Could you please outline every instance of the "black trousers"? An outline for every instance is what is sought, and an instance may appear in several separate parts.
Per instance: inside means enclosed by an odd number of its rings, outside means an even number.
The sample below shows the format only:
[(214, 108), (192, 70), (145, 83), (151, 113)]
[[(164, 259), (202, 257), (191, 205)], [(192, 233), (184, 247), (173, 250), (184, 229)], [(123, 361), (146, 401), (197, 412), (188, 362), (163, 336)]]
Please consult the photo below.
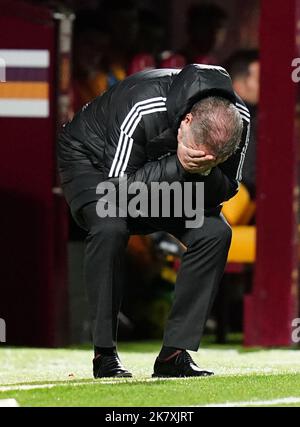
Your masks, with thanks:
[(213, 303), (224, 269), (231, 240), (231, 229), (221, 214), (205, 216), (203, 227), (186, 229), (182, 220), (175, 219), (143, 218), (132, 219), (120, 218), (98, 218), (96, 211), (96, 203), (91, 203), (82, 208), (80, 213), (82, 227), (88, 230), (85, 255), (85, 274), (92, 321), (92, 331), (94, 345), (100, 347), (110, 347), (116, 345), (117, 337), (118, 315), (121, 305), (124, 274), (124, 267), (125, 251), (130, 234), (146, 234), (159, 230), (163, 230), (172, 234), (185, 245), (187, 249), (183, 256), (180, 270), (177, 277), (173, 305), (165, 329), (163, 340), (163, 345), (196, 351), (199, 346), (207, 318)]

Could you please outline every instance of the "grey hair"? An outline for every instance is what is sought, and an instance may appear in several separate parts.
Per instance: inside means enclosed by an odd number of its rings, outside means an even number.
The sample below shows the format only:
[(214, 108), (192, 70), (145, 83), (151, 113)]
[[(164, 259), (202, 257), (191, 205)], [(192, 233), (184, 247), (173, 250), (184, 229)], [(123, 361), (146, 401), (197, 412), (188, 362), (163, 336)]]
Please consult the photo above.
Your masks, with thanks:
[(240, 113), (233, 103), (228, 100), (227, 99), (215, 96), (210, 96), (196, 103), (192, 108), (191, 113), (193, 116), (193, 120), (191, 124), (191, 129), (196, 143), (202, 144), (211, 150), (209, 151), (218, 158), (224, 158), (230, 156), (238, 149), (241, 139), (243, 128), (243, 122)]

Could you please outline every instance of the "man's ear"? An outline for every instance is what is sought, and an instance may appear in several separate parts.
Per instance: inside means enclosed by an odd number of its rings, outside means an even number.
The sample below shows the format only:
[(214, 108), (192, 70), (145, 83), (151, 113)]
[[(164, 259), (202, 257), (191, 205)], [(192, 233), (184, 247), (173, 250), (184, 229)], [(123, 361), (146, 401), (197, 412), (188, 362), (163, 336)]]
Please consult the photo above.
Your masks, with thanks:
[(187, 113), (184, 118), (183, 120), (185, 124), (189, 125), (191, 124), (193, 119), (193, 115), (191, 113)]

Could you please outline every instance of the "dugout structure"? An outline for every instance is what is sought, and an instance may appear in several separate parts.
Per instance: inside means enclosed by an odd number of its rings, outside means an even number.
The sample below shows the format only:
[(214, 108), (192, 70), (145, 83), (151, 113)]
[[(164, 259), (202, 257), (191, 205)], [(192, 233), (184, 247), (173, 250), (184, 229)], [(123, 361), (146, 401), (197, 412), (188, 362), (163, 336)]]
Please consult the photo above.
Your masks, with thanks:
[(72, 16), (18, 1), (0, 0), (0, 56), (5, 67), (5, 81), (0, 82), (0, 117), (1, 139), (0, 174), (0, 194), (1, 198), (0, 221), (1, 226), (0, 267), (1, 294), (0, 299), (0, 317), (5, 319), (7, 327), (7, 343), (40, 346), (54, 346), (66, 344), (68, 335), (67, 254), (67, 219), (65, 203), (59, 195), (57, 180), (55, 158), (55, 145), (57, 126), (59, 122), (66, 120), (69, 110), (70, 60)]
[(261, 92), (259, 110), (259, 127), (257, 159), (258, 163), (257, 228), (257, 243), (254, 285), (251, 294), (245, 297), (244, 322), (245, 342), (247, 346), (259, 345), (264, 346), (288, 346), (292, 344), (293, 319), (299, 318), (299, 279), (298, 275), (299, 255), (299, 226), (299, 132), (297, 132), (297, 101), (299, 103), (299, 83), (293, 81), (292, 76), (293, 69), (292, 65), (293, 59), (300, 56), (300, 0), (291, 0), (287, 3), (281, 0), (274, 0), (270, 6), (270, 0), (261, 0), (260, 36), (261, 82)]

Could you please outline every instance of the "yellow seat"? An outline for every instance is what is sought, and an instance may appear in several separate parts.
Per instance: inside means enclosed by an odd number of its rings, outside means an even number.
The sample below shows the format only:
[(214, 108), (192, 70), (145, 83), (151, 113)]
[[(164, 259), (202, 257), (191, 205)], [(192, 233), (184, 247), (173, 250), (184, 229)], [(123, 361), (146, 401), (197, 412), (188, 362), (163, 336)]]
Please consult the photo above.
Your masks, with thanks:
[(232, 229), (232, 240), (228, 256), (228, 262), (235, 263), (255, 263), (256, 238), (256, 226), (233, 226)]
[(227, 220), (231, 226), (240, 225), (245, 225), (249, 223), (254, 214), (255, 210), (255, 203), (251, 199), (248, 191), (244, 185), (240, 184), (239, 190), (237, 194), (233, 198), (228, 201), (223, 203), (222, 211)]
[(232, 227), (232, 241), (228, 256), (228, 263), (255, 263), (256, 241), (256, 227), (251, 225), (247, 225), (253, 216), (255, 211), (255, 203), (250, 198), (250, 196), (245, 186), (241, 183), (239, 191), (235, 197), (224, 203), (222, 211), (227, 220)]

